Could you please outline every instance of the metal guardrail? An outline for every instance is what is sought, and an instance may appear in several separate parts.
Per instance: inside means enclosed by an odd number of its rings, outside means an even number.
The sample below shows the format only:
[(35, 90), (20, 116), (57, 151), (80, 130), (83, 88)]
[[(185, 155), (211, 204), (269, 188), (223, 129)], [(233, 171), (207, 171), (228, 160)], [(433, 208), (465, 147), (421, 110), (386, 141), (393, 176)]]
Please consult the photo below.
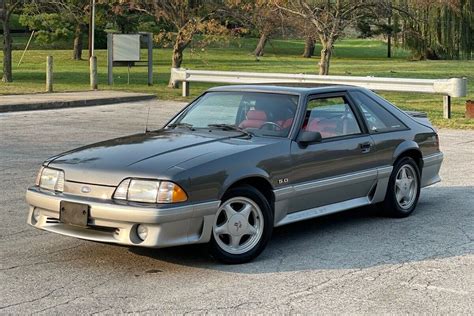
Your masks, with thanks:
[(467, 78), (435, 79), (386, 78), (380, 77), (333, 76), (301, 74), (240, 72), (221, 71), (194, 70), (171, 68), (171, 79), (175, 82), (182, 82), (182, 96), (189, 96), (189, 87), (191, 82), (227, 83), (234, 84), (281, 84), (288, 83), (350, 85), (364, 87), (372, 90), (385, 91), (414, 92), (443, 95), (443, 114), (445, 118), (451, 118), (451, 97), (463, 97), (467, 95)]

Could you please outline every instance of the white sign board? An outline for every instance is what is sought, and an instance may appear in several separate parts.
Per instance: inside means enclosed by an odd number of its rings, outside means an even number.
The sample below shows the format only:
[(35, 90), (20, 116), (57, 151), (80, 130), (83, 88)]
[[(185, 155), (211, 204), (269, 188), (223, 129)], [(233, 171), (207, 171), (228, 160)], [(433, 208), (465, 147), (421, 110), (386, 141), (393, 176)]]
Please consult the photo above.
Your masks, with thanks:
[(113, 61), (140, 61), (140, 34), (113, 34)]

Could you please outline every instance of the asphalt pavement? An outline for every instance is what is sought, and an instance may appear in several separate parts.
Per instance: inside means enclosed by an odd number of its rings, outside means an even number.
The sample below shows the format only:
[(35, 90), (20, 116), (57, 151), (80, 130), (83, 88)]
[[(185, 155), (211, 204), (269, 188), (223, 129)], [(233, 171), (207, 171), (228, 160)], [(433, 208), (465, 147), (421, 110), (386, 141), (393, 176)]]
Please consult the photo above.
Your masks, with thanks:
[(208, 313), (215, 314), (240, 313), (314, 313), (401, 314), (412, 313), (447, 314), (473, 314), (474, 304), (474, 131), (440, 130), (441, 147), (446, 156), (441, 172), (442, 182), (422, 191), (418, 208), (411, 217), (403, 219), (383, 218), (375, 210), (363, 208), (277, 228), (267, 248), (257, 260), (244, 265), (222, 265), (207, 256), (205, 246), (200, 245), (154, 250), (88, 242), (37, 230), (26, 225), (27, 207), (24, 196), (26, 188), (33, 183), (41, 162), (51, 155), (89, 143), (143, 131), (150, 108), (150, 128), (159, 128), (183, 103), (164, 101), (148, 101), (136, 103), (43, 111), (3, 113), (0, 118), (0, 314), (96, 314), (137, 313), (160, 314)]

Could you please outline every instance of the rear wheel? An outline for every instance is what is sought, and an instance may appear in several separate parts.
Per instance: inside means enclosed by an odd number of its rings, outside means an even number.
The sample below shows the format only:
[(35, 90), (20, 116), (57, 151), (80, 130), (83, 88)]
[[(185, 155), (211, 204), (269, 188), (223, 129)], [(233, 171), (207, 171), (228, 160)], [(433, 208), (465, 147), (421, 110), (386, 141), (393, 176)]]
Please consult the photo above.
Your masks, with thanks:
[(263, 250), (271, 237), (273, 226), (273, 214), (270, 206), (267, 200), (259, 191), (252, 187), (248, 186), (242, 186), (230, 190), (225, 196), (222, 204), (219, 208), (214, 221), (211, 243), (211, 254), (217, 259), (223, 262), (235, 264), (247, 262), (258, 256)]
[(400, 218), (409, 216), (415, 210), (420, 194), (420, 173), (419, 168), (415, 161), (410, 157), (404, 157), (395, 163), (389, 182), (387, 194), (385, 200), (382, 204), (387, 215), (394, 217)]

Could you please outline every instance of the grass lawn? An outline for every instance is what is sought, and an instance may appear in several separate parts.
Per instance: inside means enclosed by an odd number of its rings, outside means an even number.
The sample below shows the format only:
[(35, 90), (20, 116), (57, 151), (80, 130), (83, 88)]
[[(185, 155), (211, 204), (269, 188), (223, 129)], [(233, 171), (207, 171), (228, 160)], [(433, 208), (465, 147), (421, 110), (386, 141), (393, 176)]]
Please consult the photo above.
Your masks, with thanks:
[[(421, 78), (432, 78), (467, 77), (469, 95), (465, 98), (453, 98), (453, 119), (445, 121), (442, 117), (442, 97), (437, 95), (414, 93), (380, 93), (390, 101), (404, 109), (427, 111), (431, 119), (438, 127), (469, 128), (474, 130), (474, 120), (464, 119), (465, 103), (466, 99), (474, 99), (474, 61), (408, 61), (409, 53), (400, 49), (395, 50), (391, 59), (385, 58), (387, 48), (383, 42), (376, 40), (347, 39), (337, 42), (329, 74), (339, 75)], [(318, 58), (307, 59), (300, 57), (303, 50), (304, 42), (297, 40), (273, 40), (268, 44), (265, 56), (257, 60), (250, 53), (256, 43), (256, 39), (240, 39), (228, 43), (203, 49), (188, 49), (185, 54), (183, 67), (194, 69), (302, 73), (317, 73)], [(13, 53), (14, 67), (14, 83), (0, 83), (0, 94), (11, 94), (44, 92), (45, 76), (45, 61), (47, 55), (54, 55), (54, 91), (76, 91), (88, 89), (88, 61), (75, 61), (71, 60), (72, 50), (32, 50), (27, 52), (21, 65), (17, 65), (22, 53), (19, 49)], [(146, 67), (131, 68), (130, 85), (127, 84), (127, 68), (114, 68), (114, 86), (107, 86), (106, 50), (96, 50), (99, 69), (99, 88), (155, 93), (160, 99), (173, 99), (182, 100), (179, 90), (167, 88), (171, 54), (171, 49), (154, 49), (154, 86), (146, 86)], [(191, 87), (192, 98), (212, 85), (193, 83)]]

